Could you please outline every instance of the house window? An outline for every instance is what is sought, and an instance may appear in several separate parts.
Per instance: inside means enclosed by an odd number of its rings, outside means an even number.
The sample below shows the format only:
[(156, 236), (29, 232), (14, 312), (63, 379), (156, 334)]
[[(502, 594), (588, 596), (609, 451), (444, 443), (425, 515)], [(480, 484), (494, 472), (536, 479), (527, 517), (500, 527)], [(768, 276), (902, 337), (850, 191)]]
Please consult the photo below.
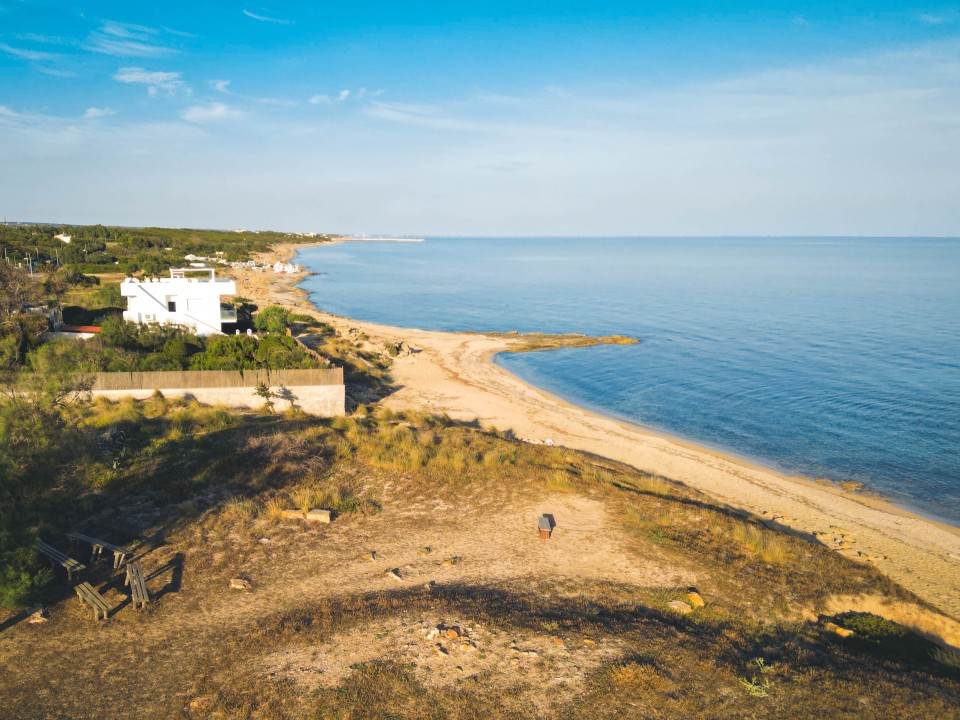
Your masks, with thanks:
[(167, 302), (168, 312), (175, 313), (176, 311), (176, 301), (170, 300)]

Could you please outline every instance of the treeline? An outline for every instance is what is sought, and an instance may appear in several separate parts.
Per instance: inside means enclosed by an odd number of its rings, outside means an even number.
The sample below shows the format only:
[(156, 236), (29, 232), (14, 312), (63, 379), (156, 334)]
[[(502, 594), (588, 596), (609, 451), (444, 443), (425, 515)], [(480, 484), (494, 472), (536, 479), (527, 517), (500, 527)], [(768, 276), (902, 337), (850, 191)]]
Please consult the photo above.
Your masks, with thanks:
[[(184, 256), (190, 254), (207, 257), (219, 257), (227, 261), (247, 261), (254, 252), (266, 252), (275, 243), (296, 241), (300, 236), (287, 233), (180, 229), (107, 227), (102, 225), (82, 226), (56, 225), (0, 225), (0, 250), (6, 263), (43, 270), (60, 265), (65, 265), (84, 273), (119, 273), (130, 274), (142, 272), (152, 275), (163, 275), (169, 267), (176, 267), (184, 264)], [(57, 239), (56, 235), (70, 236), (70, 243)]]

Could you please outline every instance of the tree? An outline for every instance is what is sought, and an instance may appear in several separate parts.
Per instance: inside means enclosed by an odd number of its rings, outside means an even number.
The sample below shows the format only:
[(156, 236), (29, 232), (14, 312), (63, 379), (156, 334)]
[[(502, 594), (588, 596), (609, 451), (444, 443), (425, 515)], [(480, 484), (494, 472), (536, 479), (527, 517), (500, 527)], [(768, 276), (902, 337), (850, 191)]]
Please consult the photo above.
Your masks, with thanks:
[(25, 305), (31, 304), (39, 301), (42, 295), (40, 286), (24, 269), (4, 263), (0, 263), (0, 323), (22, 312)]

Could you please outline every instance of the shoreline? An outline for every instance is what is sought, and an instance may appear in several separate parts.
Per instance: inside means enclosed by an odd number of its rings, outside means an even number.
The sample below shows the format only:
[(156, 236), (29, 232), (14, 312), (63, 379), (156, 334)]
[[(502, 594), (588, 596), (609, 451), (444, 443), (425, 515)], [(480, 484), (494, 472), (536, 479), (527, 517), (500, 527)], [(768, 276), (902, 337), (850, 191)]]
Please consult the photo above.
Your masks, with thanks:
[[(307, 293), (296, 285), (308, 275), (255, 275), (244, 271), (239, 276), (257, 287), (259, 299), (309, 312), (343, 332), (352, 327), (376, 338), (397, 342), (402, 340), (418, 350), (411, 356), (395, 359), (391, 371), (399, 390), (382, 402), (392, 408), (417, 408), (463, 420), (478, 420), (485, 425), (512, 429), (518, 437), (592, 453), (687, 485), (740, 512), (753, 515), (767, 523), (812, 536), (853, 561), (872, 563), (900, 584), (956, 620), (960, 614), (960, 529), (901, 507), (881, 497), (851, 492), (804, 477), (789, 475), (730, 454), (578, 406), (514, 376), (494, 361), (496, 354), (511, 351), (511, 339), (472, 333), (454, 333), (385, 326), (333, 315), (310, 304)], [(276, 245), (269, 257), (288, 261), (301, 249), (335, 244), (328, 242)]]

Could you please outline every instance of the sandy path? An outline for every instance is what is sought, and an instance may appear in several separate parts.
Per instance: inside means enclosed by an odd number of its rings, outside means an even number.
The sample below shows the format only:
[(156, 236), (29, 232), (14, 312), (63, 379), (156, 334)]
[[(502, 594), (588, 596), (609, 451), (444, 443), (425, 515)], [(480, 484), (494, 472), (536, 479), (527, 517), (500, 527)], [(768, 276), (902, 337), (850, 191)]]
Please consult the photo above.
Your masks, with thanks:
[[(317, 312), (293, 284), (302, 277), (250, 272), (240, 291), (250, 297), (308, 310), (340, 329), (356, 328), (376, 339), (404, 340), (420, 352), (396, 360), (391, 373), (399, 390), (384, 402), (393, 407), (416, 407), (466, 420), (478, 418), (485, 424), (512, 430), (520, 437), (552, 442), (626, 463), (636, 468), (685, 483), (733, 507), (770, 518), (801, 532), (826, 534), (825, 541), (852, 558), (871, 561), (900, 584), (955, 618), (960, 620), (960, 532), (883, 503), (796, 478), (790, 478), (711, 451), (657, 435), (591, 413), (529, 385), (492, 363), (493, 354), (509, 349), (509, 340), (465, 333), (446, 333), (381, 326)], [(276, 256), (289, 258), (295, 246), (277, 247)], [(847, 547), (838, 548), (840, 538)]]

